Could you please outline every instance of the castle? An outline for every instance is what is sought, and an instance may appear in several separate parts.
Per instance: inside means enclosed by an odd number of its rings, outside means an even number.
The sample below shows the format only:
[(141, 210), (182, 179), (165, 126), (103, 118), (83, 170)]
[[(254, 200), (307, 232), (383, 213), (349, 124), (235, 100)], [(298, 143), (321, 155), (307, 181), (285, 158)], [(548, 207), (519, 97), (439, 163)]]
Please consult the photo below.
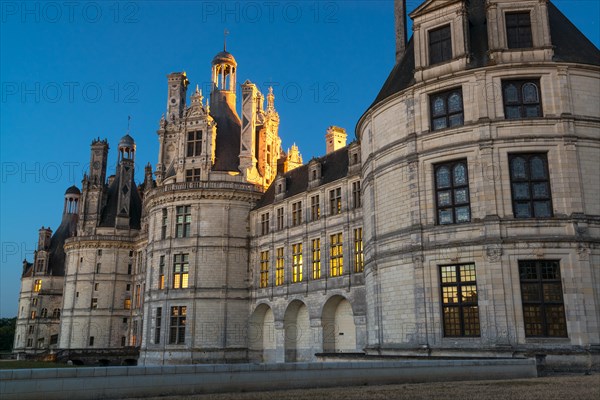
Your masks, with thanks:
[[(600, 52), (549, 0), (456, 0), (424, 2), (411, 13), (413, 36), (407, 41), (404, 1), (396, 1), (396, 63), (373, 103), (356, 123), (356, 140), (347, 145), (346, 131), (333, 125), (326, 133), (327, 153), (304, 164), (296, 146), (284, 152), (278, 132), (279, 119), (272, 90), (264, 96), (250, 80), (237, 85), (237, 61), (227, 50), (212, 59), (212, 90), (207, 100), (197, 88), (187, 102), (189, 81), (185, 73), (168, 74), (167, 110), (159, 123), (158, 164), (146, 166), (143, 183), (134, 182), (135, 141), (128, 134), (119, 141), (116, 174), (107, 177), (108, 142), (98, 139), (91, 143), (90, 169), (79, 187), (66, 190), (62, 223), (55, 232), (42, 226), (33, 263), (24, 261), (14, 352), (21, 354), (56, 353), (75, 362), (100, 363), (177, 364), (227, 362), (286, 362), (385, 356), (503, 357), (536, 356), (542, 362), (584, 366), (600, 363)], [(236, 108), (238, 87), (242, 94), (241, 117)]]

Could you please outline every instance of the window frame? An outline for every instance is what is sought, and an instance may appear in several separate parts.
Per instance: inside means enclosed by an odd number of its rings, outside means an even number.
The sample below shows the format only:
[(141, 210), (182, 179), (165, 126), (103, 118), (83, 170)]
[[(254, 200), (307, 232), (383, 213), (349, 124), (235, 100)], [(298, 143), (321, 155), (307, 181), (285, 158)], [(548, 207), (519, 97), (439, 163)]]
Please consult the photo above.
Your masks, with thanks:
[[(431, 131), (438, 131), (446, 129), (450, 129), (464, 126), (464, 98), (462, 90), (462, 85), (451, 89), (429, 94), (429, 106), (430, 128)], [(451, 96), (458, 93), (460, 97), (460, 110), (456, 111), (450, 111), (449, 100)], [(440, 97), (444, 103), (444, 114), (435, 115), (435, 102)], [(436, 128), (435, 121), (443, 119), (445, 126)], [(461, 117), (460, 123), (456, 124), (452, 124), (453, 118), (457, 116)]]
[(320, 198), (319, 194), (317, 194), (310, 197), (311, 199), (311, 221), (316, 221), (320, 219), (321, 217), (320, 202)]
[(333, 189), (329, 190), (329, 197), (330, 215), (333, 216), (338, 215), (342, 213), (342, 201), (341, 186)]
[(176, 238), (183, 238), (190, 237), (191, 233), (191, 224), (192, 220), (191, 215), (191, 205), (182, 205), (180, 206), (176, 206)]
[(330, 277), (335, 277), (342, 276), (344, 271), (343, 264), (344, 264), (343, 251), (343, 234), (344, 233), (341, 232), (330, 235)]
[[(479, 297), (479, 292), (477, 286), (477, 280), (475, 263), (464, 263), (462, 264), (452, 264), (442, 265), (438, 266), (440, 286), (440, 305), (442, 317), (442, 325), (444, 337), (481, 337), (481, 320), (479, 314), (479, 307), (478, 303)], [(450, 323), (447, 319), (446, 309), (452, 308), (458, 309), (459, 334), (448, 333), (448, 326)], [(476, 307), (476, 332), (472, 334), (466, 333), (465, 309)], [(475, 286), (476, 301), (463, 301), (463, 286)], [(449, 288), (456, 287), (456, 302), (449, 303), (445, 302), (444, 288)], [(444, 282), (444, 276), (443, 269), (454, 267), (454, 275), (457, 279), (453, 282)], [(472, 266), (473, 276), (474, 280), (463, 281), (463, 275), (460, 267)]]
[(322, 275), (321, 274), (321, 243), (320, 238), (314, 238), (311, 240), (312, 268), (312, 280), (320, 279)]
[(164, 290), (165, 288), (165, 276), (164, 272), (165, 268), (165, 255), (160, 255), (159, 258), (159, 272), (157, 284), (157, 289), (160, 290)]
[[(526, 338), (568, 338), (568, 333), (566, 315), (566, 309), (564, 301), (564, 291), (562, 283), (562, 277), (560, 269), (560, 260), (518, 260), (518, 267), (523, 319), (523, 327)], [(559, 328), (565, 333), (557, 335), (553, 335), (549, 334), (550, 325), (553, 325), (548, 322), (548, 308), (555, 306), (560, 306), (562, 313), (562, 321), (556, 322), (563, 325)], [(526, 310), (526, 306), (538, 306), (540, 310), (539, 319), (541, 334), (537, 334), (531, 333), (531, 329), (532, 322), (528, 322), (528, 314)], [(560, 301), (545, 300), (545, 284), (547, 288), (551, 285), (561, 289), (553, 294), (560, 293)], [(555, 263), (557, 274), (551, 279), (544, 279), (544, 275), (547, 273), (543, 268), (543, 263)], [(538, 300), (526, 299), (526, 291), (524, 291), (524, 285), (535, 285), (536, 291), (538, 296)], [(535, 268), (536, 277), (531, 279), (524, 279), (526, 264), (533, 264)]]
[[(552, 189), (550, 177), (548, 158), (548, 152), (543, 152), (521, 153), (508, 153), (508, 161), (511, 201), (513, 212), (513, 217), (519, 219), (546, 218), (550, 218), (554, 217), (553, 203), (552, 198)], [(540, 157), (544, 163), (544, 167), (545, 179), (533, 179), (531, 172), (531, 160), (535, 157)], [(526, 170), (527, 178), (515, 178), (514, 175), (512, 165), (513, 160), (519, 157), (525, 158), (526, 162), (525, 166)], [(514, 184), (522, 184), (527, 183), (528, 193), (528, 199), (517, 199)], [(533, 190), (534, 185), (546, 183), (548, 196), (535, 198)], [(549, 209), (549, 215), (536, 215), (535, 202), (547, 202)], [(529, 203), (530, 216), (517, 216), (517, 204)]]
[(280, 247), (276, 249), (276, 269), (275, 271), (276, 275), (275, 286), (282, 286), (285, 282), (285, 262), (284, 247)]
[(261, 214), (261, 234), (264, 235), (269, 234), (269, 230), (270, 214), (269, 212), (266, 212)]
[(199, 182), (201, 177), (201, 169), (199, 168), (192, 168), (186, 170), (185, 182)]
[[(517, 11), (504, 12), (504, 18), (506, 34), (506, 44), (508, 49), (528, 49), (533, 48), (533, 33), (531, 15), (530, 10), (521, 10)], [(521, 45), (521, 34), (522, 34), (521, 30), (528, 31), (528, 42), (524, 41), (526, 45)], [(525, 15), (527, 15), (527, 20), (528, 24), (522, 26), (520, 18)], [(509, 21), (509, 17), (516, 17), (517, 21)], [(516, 30), (516, 34), (511, 34), (511, 32)], [(514, 23), (516, 25), (510, 25)]]
[[(453, 225), (470, 223), (472, 218), (470, 196), (468, 161), (466, 158), (454, 160), (433, 164), (434, 180), (434, 190), (436, 213), (436, 225), (442, 226), (445, 225)], [(446, 187), (440, 187), (438, 180), (438, 171), (442, 168), (448, 168), (450, 172), (450, 185)], [(455, 167), (463, 163), (465, 170), (465, 184), (456, 184), (454, 171)], [(464, 203), (456, 203), (456, 192), (464, 189), (467, 191), (467, 201)], [(468, 220), (462, 221), (458, 221), (458, 217), (457, 210), (466, 206), (468, 210)], [(452, 218), (452, 222), (441, 223), (440, 212), (451, 210)], [(447, 205), (440, 205), (440, 193), (450, 192), (450, 203)]]
[(169, 327), (169, 345), (185, 344), (185, 334), (187, 319), (187, 306), (171, 306), (171, 311), (169, 316), (170, 320)]
[(260, 275), (259, 288), (265, 288), (269, 286), (269, 277), (270, 257), (269, 250), (265, 250), (260, 252)]
[(186, 149), (186, 157), (196, 157), (201, 155), (202, 151), (202, 142), (203, 130), (197, 130), (195, 131), (191, 131), (187, 132)]
[(361, 186), (361, 181), (359, 180), (357, 181), (352, 182), (352, 192), (353, 204), (353, 208), (358, 208), (362, 207)]
[[(502, 96), (502, 101), (505, 120), (514, 120), (525, 119), (540, 118), (544, 117), (540, 78), (535, 78), (505, 79), (501, 80)], [(523, 93), (523, 87), (528, 84), (531, 84), (535, 86), (537, 90), (537, 102), (533, 102), (525, 103)], [(512, 84), (517, 86), (517, 102), (509, 102), (506, 93), (507, 87)], [(534, 116), (528, 116), (527, 114), (526, 107), (538, 107), (538, 113)], [(518, 108), (519, 115), (514, 117), (509, 116), (509, 108), (514, 108)]]
[[(427, 30), (428, 44), (428, 49), (429, 65), (432, 66), (444, 63), (453, 59), (452, 36), (452, 28), (450, 23)], [(431, 37), (439, 32), (446, 31), (447, 29), (447, 37), (442, 37), (438, 39)], [(433, 46), (440, 46), (437, 49)], [(447, 54), (448, 48), (449, 50), (449, 54)]]
[(276, 209), (276, 213), (277, 229), (280, 230), (284, 229), (284, 208), (282, 207), (280, 207)]
[(353, 229), (354, 247), (354, 272), (360, 273), (364, 271), (364, 256), (363, 235), (363, 231), (362, 227), (358, 227)]
[(292, 225), (293, 227), (298, 226), (302, 224), (302, 201), (292, 202)]
[(185, 289), (189, 287), (189, 253), (180, 253), (173, 256), (173, 270), (172, 289)]
[(292, 245), (292, 282), (297, 283), (302, 282), (303, 278), (303, 246), (301, 242)]
[(157, 307), (156, 310), (154, 340), (154, 344), (160, 344), (161, 333), (162, 319), (162, 307)]

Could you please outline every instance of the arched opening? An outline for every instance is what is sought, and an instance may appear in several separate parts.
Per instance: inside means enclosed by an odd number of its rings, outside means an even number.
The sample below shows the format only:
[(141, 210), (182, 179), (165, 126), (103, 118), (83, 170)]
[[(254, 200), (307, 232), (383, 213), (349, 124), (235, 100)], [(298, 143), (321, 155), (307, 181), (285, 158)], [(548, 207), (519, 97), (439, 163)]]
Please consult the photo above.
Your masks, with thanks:
[(350, 302), (342, 296), (337, 295), (330, 298), (326, 303), (323, 309), (322, 317), (323, 331), (323, 352), (356, 352), (356, 327), (354, 321), (354, 314)]
[(296, 299), (290, 303), (284, 316), (284, 330), (285, 338), (284, 342), (285, 360), (287, 362), (310, 361), (313, 356), (311, 349), (311, 333), (308, 309), (304, 303)]
[(251, 362), (275, 362), (275, 355), (276, 345), (274, 327), (274, 316), (270, 307), (265, 304), (260, 304), (255, 310), (250, 319), (249, 326), (249, 357)]

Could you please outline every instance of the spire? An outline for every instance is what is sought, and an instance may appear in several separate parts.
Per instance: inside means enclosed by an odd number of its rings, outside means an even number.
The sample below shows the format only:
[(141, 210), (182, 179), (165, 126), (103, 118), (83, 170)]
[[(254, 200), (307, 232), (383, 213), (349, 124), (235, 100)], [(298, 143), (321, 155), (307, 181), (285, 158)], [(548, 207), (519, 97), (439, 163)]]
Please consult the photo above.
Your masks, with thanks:
[(267, 97), (267, 110), (270, 111), (274, 111), (274, 98), (273, 89), (271, 85), (269, 88), (269, 91)]
[(226, 38), (229, 33), (229, 32), (226, 28), (224, 31), (224, 45), (223, 50), (225, 53), (226, 49)]

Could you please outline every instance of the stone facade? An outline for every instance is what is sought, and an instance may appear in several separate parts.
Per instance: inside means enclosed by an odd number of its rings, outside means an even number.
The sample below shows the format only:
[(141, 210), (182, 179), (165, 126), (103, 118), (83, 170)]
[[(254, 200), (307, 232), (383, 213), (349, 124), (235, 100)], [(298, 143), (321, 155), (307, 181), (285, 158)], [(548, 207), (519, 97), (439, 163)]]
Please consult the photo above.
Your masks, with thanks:
[[(159, 157), (155, 172), (147, 165), (143, 184), (133, 184), (134, 141), (128, 134), (118, 143), (119, 163), (115, 175), (106, 179), (107, 142), (93, 141), (90, 168), (81, 187), (67, 190), (65, 215), (55, 235), (43, 228), (34, 264), (25, 262), (14, 351), (28, 353), (60, 350), (80, 357), (139, 349), (139, 362), (144, 365), (219, 362), (281, 362), (314, 361), (344, 352), (346, 357), (393, 356), (495, 356), (536, 355), (551, 363), (598, 364), (600, 290), (600, 189), (598, 167), (600, 156), (600, 53), (551, 3), (544, 1), (471, 1), (425, 2), (411, 13), (414, 36), (405, 43), (404, 2), (397, 1), (397, 62), (373, 104), (358, 121), (355, 140), (346, 146), (346, 130), (332, 125), (325, 134), (327, 154), (304, 163), (296, 145), (284, 152), (279, 135), (279, 119), (272, 90), (265, 97), (250, 80), (242, 83), (241, 118), (237, 115), (237, 62), (228, 51), (219, 52), (212, 61), (212, 88), (208, 102), (197, 88), (187, 103), (188, 78), (183, 71), (168, 75), (167, 110), (158, 124)], [(60, 318), (40, 319), (36, 314), (44, 294), (43, 303), (60, 310)], [(46, 267), (44, 260), (64, 252)]]

